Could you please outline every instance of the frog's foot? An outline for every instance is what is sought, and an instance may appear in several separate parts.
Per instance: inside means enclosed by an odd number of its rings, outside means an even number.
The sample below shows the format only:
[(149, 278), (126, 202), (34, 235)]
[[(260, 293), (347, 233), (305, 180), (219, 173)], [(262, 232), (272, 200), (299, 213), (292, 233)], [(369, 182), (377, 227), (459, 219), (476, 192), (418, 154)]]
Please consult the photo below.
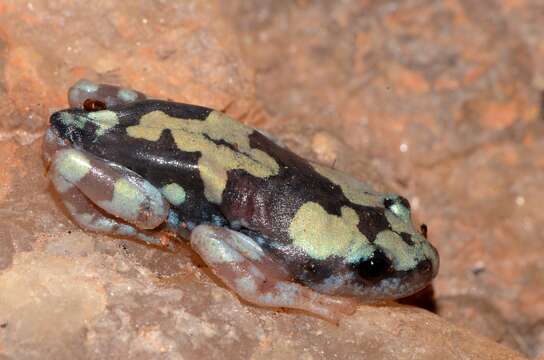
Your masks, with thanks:
[(83, 108), (86, 100), (102, 102), (106, 108), (127, 104), (147, 99), (146, 95), (140, 92), (131, 89), (105, 84), (98, 84), (88, 80), (84, 79), (80, 80), (71, 87), (68, 92), (68, 100), (71, 107), (76, 107)]
[(288, 273), (277, 263), (268, 257), (254, 240), (244, 234), (225, 228), (208, 225), (199, 225), (191, 232), (191, 244), (194, 250), (199, 254), (215, 275), (219, 277), (228, 287), (236, 292), (242, 299), (260, 306), (293, 308), (310, 312), (332, 321), (337, 322), (342, 315), (354, 313), (357, 303), (352, 299), (331, 296), (318, 293), (289, 279)]
[(154, 245), (164, 245), (168, 243), (166, 237), (157, 236), (144, 229), (153, 229), (166, 222), (169, 211), (168, 202), (164, 200), (159, 190), (135, 173), (130, 170), (98, 158), (86, 152), (70, 148), (66, 148), (56, 152), (53, 156), (49, 172), (53, 185), (60, 195), (62, 200), (74, 219), (81, 227), (95, 232), (136, 238)]

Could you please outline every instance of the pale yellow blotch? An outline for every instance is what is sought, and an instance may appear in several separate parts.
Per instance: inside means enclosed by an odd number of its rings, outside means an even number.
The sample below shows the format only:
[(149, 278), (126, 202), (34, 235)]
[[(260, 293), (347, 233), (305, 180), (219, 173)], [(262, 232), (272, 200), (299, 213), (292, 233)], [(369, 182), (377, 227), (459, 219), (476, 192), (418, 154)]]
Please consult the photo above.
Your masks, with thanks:
[(138, 96), (138, 94), (134, 91), (130, 89), (120, 89), (116, 95), (124, 101), (129, 102), (135, 101)]
[(62, 123), (67, 126), (74, 126), (78, 128), (83, 129), (86, 121), (85, 118), (76, 117), (74, 116), (70, 113), (65, 111), (66, 112), (61, 112), (60, 117)]
[(61, 116), (61, 121), (67, 126), (72, 126), (80, 129), (84, 128), (86, 123), (90, 122), (97, 126), (96, 135), (100, 136), (107, 132), (111, 128), (117, 125), (119, 122), (118, 116), (115, 112), (108, 110), (101, 110), (103, 111), (90, 112), (83, 115), (75, 115), (68, 112), (62, 112), (60, 116)]
[(407, 223), (411, 223), (411, 214), (409, 209), (408, 209), (403, 205), (399, 203), (394, 203), (390, 208), (391, 212), (394, 214), (403, 221)]
[(119, 178), (115, 184), (111, 204), (115, 209), (117, 213), (121, 214), (122, 218), (127, 219), (133, 219), (137, 218), (140, 206), (145, 200), (144, 196), (138, 188), (125, 178)]
[(217, 238), (217, 233), (209, 227), (201, 225), (197, 227), (191, 235), (191, 247), (203, 258), (206, 263), (227, 263), (231, 264), (236, 263), (240, 263), (245, 260), (240, 253), (236, 251), (221, 240)]
[(171, 183), (162, 187), (161, 191), (165, 198), (173, 205), (177, 206), (185, 202), (186, 197), (186, 193), (182, 186), (176, 183)]
[(412, 234), (416, 233), (411, 222), (405, 222), (404, 220), (397, 216), (392, 212), (386, 209), (385, 214), (385, 215), (390, 225), (393, 230), (399, 233), (404, 232), (411, 234)]
[(54, 165), (57, 172), (67, 181), (73, 184), (81, 180), (84, 176), (88, 174), (91, 169), (91, 164), (89, 160), (85, 155), (78, 151), (69, 149), (70, 150), (66, 150), (60, 151), (54, 161)]
[(67, 181), (64, 177), (60, 176), (53, 176), (51, 179), (56, 190), (60, 193), (64, 193), (73, 188), (75, 185)]
[[(205, 195), (208, 200), (217, 204), (221, 202), (221, 197), (227, 181), (227, 171), (235, 169), (242, 169), (257, 177), (267, 177), (279, 174), (279, 166), (275, 160), (263, 151), (251, 148), (248, 136), (255, 130), (240, 123), (217, 111), (212, 111), (205, 121), (189, 119), (177, 119), (157, 110), (142, 116), (139, 125), (132, 126), (127, 128), (128, 135), (135, 138), (141, 138), (151, 141), (157, 141), (165, 129), (170, 130), (178, 148), (183, 151), (201, 153), (198, 165), (205, 187)], [(205, 137), (207, 136), (214, 140), (223, 140), (237, 147), (238, 152), (222, 145), (217, 145)]]
[(358, 229), (359, 218), (357, 214), (352, 208), (345, 206), (341, 208), (341, 216), (330, 215), (326, 210), (317, 203), (313, 202), (307, 202), (296, 213), (289, 227), (289, 234), (293, 242), (293, 245), (303, 250), (313, 258), (323, 260), (330, 256), (339, 256), (345, 258), (347, 262), (354, 262), (361, 258), (365, 258), (371, 255), (373, 250), (368, 240)]
[(242, 293), (247, 294), (255, 294), (257, 291), (257, 285), (254, 278), (251, 276), (243, 276), (245, 277), (236, 278), (235, 281), (236, 288), (242, 291)]
[(349, 175), (333, 169), (313, 163), (311, 163), (314, 169), (321, 175), (325, 177), (335, 184), (341, 187), (343, 193), (346, 198), (353, 203), (365, 206), (383, 207), (383, 203), (382, 196), (374, 192), (371, 186), (361, 182)]
[(402, 240), (401, 236), (394, 232), (389, 230), (384, 230), (377, 234), (374, 244), (380, 247), (389, 258), (392, 259), (395, 270), (400, 271), (405, 271), (410, 270), (416, 267), (418, 263), (423, 257), (420, 245), (411, 246)]
[(101, 111), (91, 112), (86, 114), (87, 118), (98, 127), (95, 133), (99, 136), (103, 135), (108, 130), (113, 127), (120, 123), (117, 115), (115, 112), (108, 110), (103, 110)]

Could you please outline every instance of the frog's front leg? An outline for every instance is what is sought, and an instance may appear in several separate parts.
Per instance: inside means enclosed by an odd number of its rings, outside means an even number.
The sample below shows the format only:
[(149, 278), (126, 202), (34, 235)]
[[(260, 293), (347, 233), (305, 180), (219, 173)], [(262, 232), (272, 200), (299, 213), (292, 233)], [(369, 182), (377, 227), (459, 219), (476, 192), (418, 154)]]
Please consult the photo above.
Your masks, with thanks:
[(74, 187), (60, 194), (63, 203), (75, 222), (82, 228), (97, 233), (132, 238), (157, 246), (166, 246), (173, 249), (172, 245), (167, 236), (158, 234), (154, 231), (150, 231), (139, 229), (129, 224), (122, 222), (117, 219), (107, 216), (80, 191), (77, 188)]
[[(76, 222), (83, 228), (96, 232), (124, 236), (133, 237), (155, 245), (165, 245), (165, 240), (143, 229), (153, 229), (165, 222), (169, 212), (169, 206), (162, 196), (160, 191), (137, 174), (128, 169), (96, 157), (88, 153), (70, 147), (56, 151), (52, 158), (49, 174), (55, 187), (64, 203)], [(121, 218), (123, 222), (112, 217)]]
[(318, 293), (289, 279), (289, 274), (279, 264), (268, 257), (254, 240), (244, 234), (226, 228), (207, 225), (199, 225), (191, 232), (191, 244), (194, 250), (199, 254), (215, 275), (219, 277), (224, 283), (246, 301), (262, 306), (275, 307), (284, 307), (304, 310), (336, 322), (344, 314), (351, 314), (356, 310), (357, 301), (350, 299), (330, 296)]

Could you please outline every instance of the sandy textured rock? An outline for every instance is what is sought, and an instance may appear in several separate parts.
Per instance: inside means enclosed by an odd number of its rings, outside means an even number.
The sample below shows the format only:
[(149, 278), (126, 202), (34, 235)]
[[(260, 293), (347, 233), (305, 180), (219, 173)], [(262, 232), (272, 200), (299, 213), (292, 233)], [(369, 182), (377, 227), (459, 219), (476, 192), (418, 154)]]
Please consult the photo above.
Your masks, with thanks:
[[(0, 344), (0, 358), (208, 358), (399, 359), (508, 359), (544, 356), (544, 240), (543, 233), (544, 129), (539, 115), (542, 80), (542, 5), (536, 0), (477, 3), (459, 0), (383, 2), (180, 1), (82, 2), (58, 0), (24, 2), (11, 0), (0, 2), (0, 110)], [(242, 302), (217, 281), (190, 250), (183, 247), (173, 254), (129, 241), (85, 233), (72, 224), (50, 190), (41, 159), (41, 139), (51, 111), (66, 106), (66, 88), (81, 77), (131, 86), (155, 96), (211, 106), (271, 132), (298, 153), (407, 195), (418, 220), (429, 224), (430, 237), (441, 253), (441, 271), (435, 283), (434, 313), (409, 305), (364, 306), (337, 326), (301, 313), (260, 309)]]
[(392, 304), (381, 306), (361, 306), (355, 314), (342, 320), (339, 326), (299, 313), (279, 313), (243, 304), (229, 291), (219, 286), (185, 257), (170, 256), (166, 261), (177, 262), (178, 270), (175, 276), (159, 276), (132, 254), (130, 248), (122, 251), (116, 241), (92, 237), (82, 231), (64, 232), (45, 235), (34, 243), (34, 251), (17, 253), (10, 268), (0, 274), (0, 317), (2, 321), (1, 351), (10, 358), (39, 358), (45, 349), (52, 358), (103, 358), (107, 355), (114, 358), (181, 358), (251, 358), (255, 359), (324, 358), (429, 359), (444, 358), (513, 359), (520, 358), (516, 353), (466, 330), (454, 326), (437, 316), (417, 308)]

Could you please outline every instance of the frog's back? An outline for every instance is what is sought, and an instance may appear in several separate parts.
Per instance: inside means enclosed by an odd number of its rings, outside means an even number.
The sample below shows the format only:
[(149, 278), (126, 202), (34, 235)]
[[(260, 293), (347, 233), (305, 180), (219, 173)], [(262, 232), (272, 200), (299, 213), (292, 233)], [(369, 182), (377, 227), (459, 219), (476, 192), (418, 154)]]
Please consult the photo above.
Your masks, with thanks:
[[(234, 224), (242, 224), (249, 229), (285, 244), (292, 242), (288, 228), (300, 208), (306, 205), (335, 216), (341, 216), (343, 207), (348, 207), (365, 219), (365, 224), (360, 229), (372, 238), (376, 233), (387, 227), (383, 220), (383, 197), (357, 181), (341, 173), (306, 161), (260, 132), (228, 117), (223, 113), (201, 106), (155, 100), (147, 100), (94, 113), (81, 113), (92, 126), (88, 118), (99, 117), (101, 126), (94, 129), (95, 136), (84, 137), (83, 144), (86, 150), (132, 169), (158, 187), (177, 191), (178, 198), (183, 199), (174, 204), (183, 218), (195, 224), (223, 218)], [(112, 117), (107, 121), (103, 121), (106, 116)], [(110, 123), (108, 127), (104, 129), (104, 123)]]

